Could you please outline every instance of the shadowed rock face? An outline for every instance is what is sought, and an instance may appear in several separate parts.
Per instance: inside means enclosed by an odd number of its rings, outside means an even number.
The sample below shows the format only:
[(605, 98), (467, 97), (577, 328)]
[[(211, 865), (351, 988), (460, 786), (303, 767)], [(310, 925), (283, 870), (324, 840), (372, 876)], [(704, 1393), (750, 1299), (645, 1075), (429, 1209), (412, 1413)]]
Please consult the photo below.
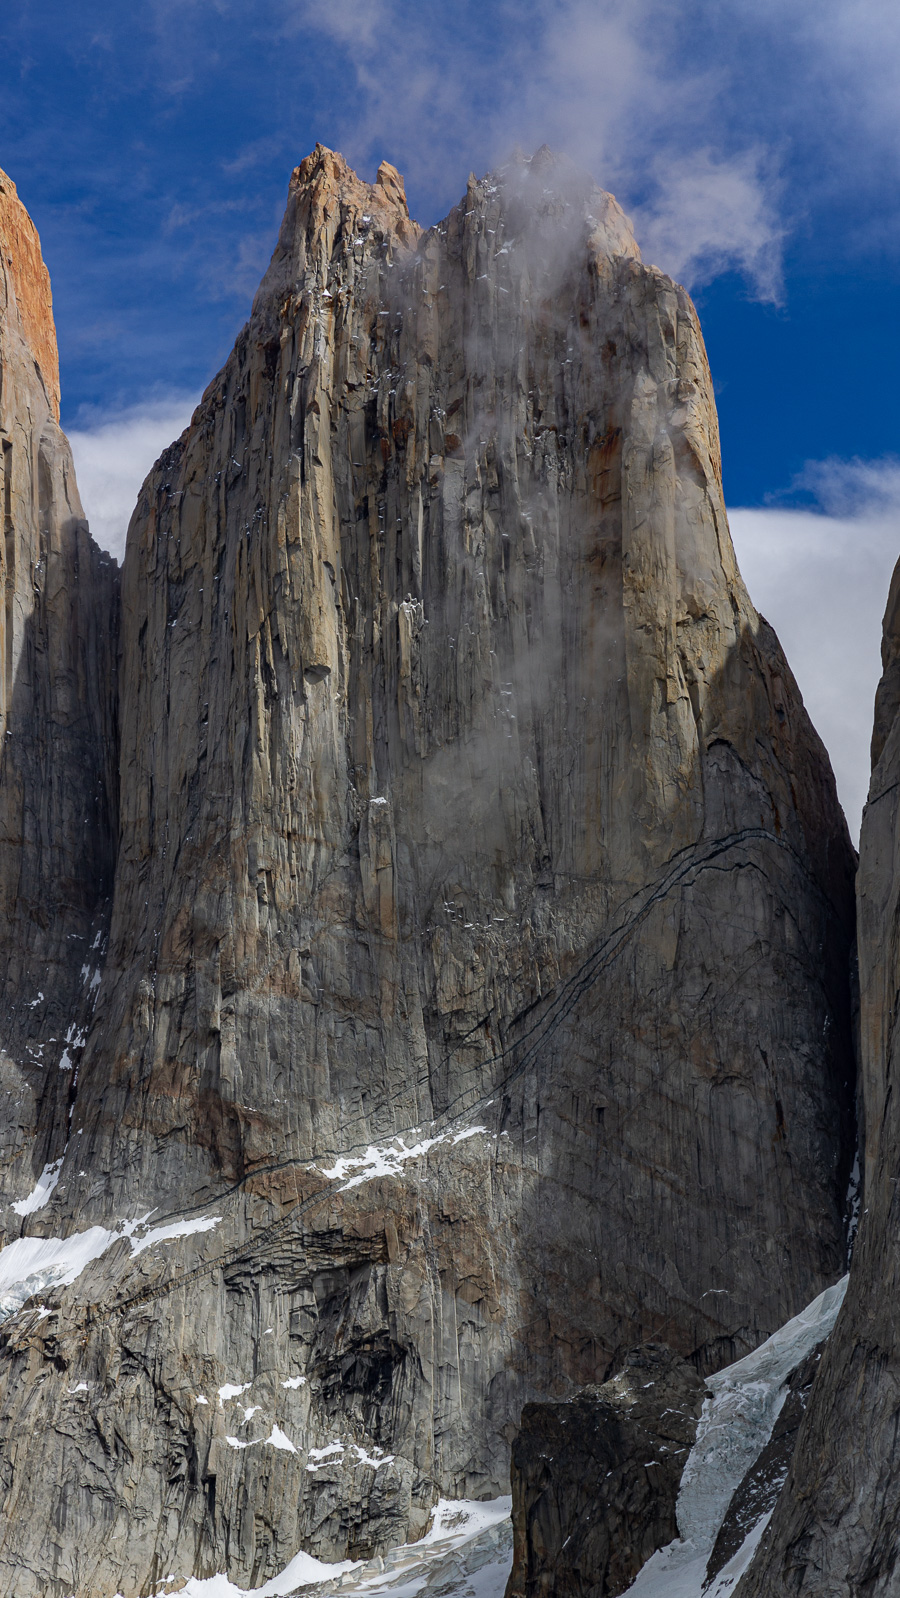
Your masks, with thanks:
[(613, 1598), (626, 1591), (647, 1559), (678, 1536), (676, 1502), (683, 1469), (695, 1439), (705, 1391), (696, 1371), (662, 1345), (651, 1344), (632, 1352), (616, 1377), (599, 1387), (585, 1388), (567, 1403), (525, 1405), (521, 1428), (513, 1444), (511, 1464), (514, 1561), (506, 1598)]
[(522, 1403), (604, 1378), (633, 1345), (657, 1337), (708, 1372), (754, 1346), (842, 1271), (842, 1204), (854, 1137), (848, 999), (854, 861), (828, 765), (774, 635), (750, 604), (736, 568), (724, 513), (712, 388), (695, 312), (683, 290), (644, 264), (616, 202), (546, 151), (477, 183), (447, 220), (424, 235), (408, 218), (400, 177), (386, 164), (370, 187), (321, 147), (295, 172), (278, 247), (232, 357), (143, 488), (130, 530), (122, 585), (119, 831), (109, 948), (80, 1074), (71, 1148), (50, 1203), (26, 1224), (47, 1236), (139, 1216), (210, 1223), (207, 1233), (134, 1252), (123, 1239), (86, 1269), (42, 1321), (26, 1310), (5, 1325), (0, 1441), (8, 1439), (0, 1593), (140, 1592), (174, 1571), (259, 1583), (304, 1547), (324, 1558), (359, 1557), (422, 1532), (436, 1495), (501, 1494)]
[(882, 650), (883, 674), (876, 698), (870, 790), (861, 830), (858, 890), (862, 1096), (865, 1108), (864, 1204), (845, 1303), (824, 1355), (790, 1473), (767, 1536), (739, 1590), (741, 1598), (807, 1595), (811, 1598), (889, 1598), (900, 1583), (900, 1461), (895, 1426), (900, 1405), (900, 1252), (897, 1241), (900, 1105), (894, 1088), (900, 1047), (896, 1024), (900, 971), (897, 934), (900, 927), (900, 813), (898, 809), (900, 749), (900, 565), (894, 572), (884, 620)]
[[(49, 282), (36, 231), (9, 178), (0, 171), (0, 741), (0, 1204), (23, 1196), (45, 1164), (62, 1156), (81, 1047), (91, 1014), (112, 888), (117, 787), (115, 740), (116, 696), (117, 566), (89, 537), (76, 487), (69, 446), (59, 427), (58, 363)], [(17, 1218), (0, 1212), (7, 1228)]]

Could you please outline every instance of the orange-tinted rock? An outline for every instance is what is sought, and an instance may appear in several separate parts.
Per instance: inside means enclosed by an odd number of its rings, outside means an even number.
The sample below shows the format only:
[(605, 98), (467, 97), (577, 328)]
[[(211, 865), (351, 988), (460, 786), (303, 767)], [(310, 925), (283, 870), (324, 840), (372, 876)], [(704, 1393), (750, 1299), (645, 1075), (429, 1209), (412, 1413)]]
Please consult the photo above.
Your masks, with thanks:
[(58, 422), (60, 401), (58, 355), (49, 274), (43, 261), (39, 238), (34, 224), (18, 197), (15, 185), (0, 169), (0, 281), (3, 291), (3, 303), (0, 312), (6, 318), (17, 318), (22, 334), (37, 364), (53, 416)]
[(7, 1203), (28, 1193), (46, 1163), (58, 1161), (67, 1142), (73, 1086), (96, 991), (95, 977), (108, 918), (113, 876), (116, 790), (116, 648), (118, 625), (118, 574), (115, 562), (93, 545), (80, 504), (68, 442), (58, 426), (58, 370), (49, 281), (36, 232), (9, 179), (0, 172), (0, 1204), (0, 1227), (6, 1236), (17, 1235), (23, 1223)]

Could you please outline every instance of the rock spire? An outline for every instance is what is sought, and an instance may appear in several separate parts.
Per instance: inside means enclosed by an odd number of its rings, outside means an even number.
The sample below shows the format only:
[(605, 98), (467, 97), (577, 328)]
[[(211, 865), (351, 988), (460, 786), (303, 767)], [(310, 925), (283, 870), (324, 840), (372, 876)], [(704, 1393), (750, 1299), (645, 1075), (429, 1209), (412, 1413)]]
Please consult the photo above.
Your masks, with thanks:
[(115, 863), (109, 936), (73, 1103), (72, 1138), (48, 1204), (22, 1222), (30, 1236), (91, 1238), (96, 1257), (6, 1324), (0, 1372), (0, 1448), (7, 1447), (0, 1594), (143, 1592), (171, 1571), (259, 1584), (303, 1548), (323, 1559), (362, 1558), (424, 1531), (437, 1496), (487, 1497), (507, 1490), (511, 1441), (524, 1403), (604, 1379), (636, 1344), (661, 1340), (705, 1374), (747, 1351), (842, 1272), (843, 1204), (855, 1136), (849, 991), (854, 859), (827, 760), (773, 632), (751, 606), (736, 566), (724, 512), (713, 389), (696, 314), (684, 289), (644, 263), (617, 202), (548, 150), (476, 181), (445, 221), (424, 232), (410, 221), (399, 174), (385, 163), (370, 186), (321, 145), (295, 172), (276, 251), (230, 359), (144, 485), (130, 526), (122, 579)]

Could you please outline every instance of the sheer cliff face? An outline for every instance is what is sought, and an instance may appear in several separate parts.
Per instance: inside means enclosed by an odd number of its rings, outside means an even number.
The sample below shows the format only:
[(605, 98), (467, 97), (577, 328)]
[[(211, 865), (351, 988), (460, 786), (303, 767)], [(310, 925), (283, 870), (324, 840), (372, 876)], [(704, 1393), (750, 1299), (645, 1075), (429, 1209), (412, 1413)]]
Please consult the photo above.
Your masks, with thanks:
[(0, 515), (4, 526), (0, 554), (0, 1102), (0, 1199), (13, 1199), (32, 1186), (32, 1170), (62, 1155), (74, 1076), (96, 989), (90, 988), (112, 887), (115, 774), (114, 738), (116, 565), (91, 543), (81, 509), (67, 441), (59, 428), (58, 364), (49, 282), (35, 229), (6, 174), (0, 172)]
[(882, 650), (883, 674), (876, 698), (871, 782), (861, 830), (858, 893), (862, 1095), (865, 1107), (864, 1203), (844, 1307), (826, 1350), (794, 1461), (765, 1543), (739, 1589), (742, 1598), (807, 1595), (811, 1598), (890, 1598), (900, 1583), (900, 1460), (897, 1449), (897, 1416), (900, 1406), (900, 1251), (898, 1247), (898, 1149), (900, 1145), (900, 1106), (895, 1088), (900, 1046), (896, 1023), (900, 985), (900, 803), (900, 564), (893, 576), (884, 622)]
[[(408, 218), (400, 178), (386, 164), (369, 187), (321, 147), (295, 172), (277, 252), (231, 358), (140, 493), (123, 575), (119, 842), (109, 948), (80, 1074), (71, 1148), (51, 1203), (27, 1224), (47, 1234), (138, 1215), (207, 1221), (208, 1234), (134, 1256), (123, 1242), (82, 1274), (43, 1322), (25, 1312), (7, 1324), (0, 1435), (17, 1435), (0, 1562), (20, 1598), (47, 1588), (46, 1516), (71, 1525), (52, 1573), (60, 1592), (135, 1591), (168, 1573), (226, 1569), (242, 1585), (263, 1580), (302, 1547), (327, 1557), (359, 1554), (422, 1531), (435, 1496), (505, 1492), (510, 1442), (524, 1401), (604, 1376), (625, 1348), (658, 1337), (708, 1370), (748, 1349), (841, 1272), (853, 1085), (846, 1010), (854, 861), (826, 760), (773, 634), (751, 607), (736, 569), (722, 503), (714, 401), (696, 316), (684, 291), (644, 264), (616, 202), (545, 152), (476, 183), (447, 221), (423, 235)], [(34, 1480), (42, 1482), (40, 1516), (23, 1509)], [(80, 1536), (100, 1503), (104, 1538)]]

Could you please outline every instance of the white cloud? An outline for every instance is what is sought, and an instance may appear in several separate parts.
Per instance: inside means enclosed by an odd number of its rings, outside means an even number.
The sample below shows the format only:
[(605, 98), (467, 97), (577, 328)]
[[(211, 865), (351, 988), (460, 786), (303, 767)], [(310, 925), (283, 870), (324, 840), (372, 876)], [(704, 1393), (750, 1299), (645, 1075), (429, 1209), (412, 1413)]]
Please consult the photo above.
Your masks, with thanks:
[(809, 464), (801, 476), (806, 485), (817, 487), (823, 511), (777, 507), (730, 510), (729, 517), (740, 568), (754, 603), (777, 631), (811, 717), (830, 754), (850, 830), (856, 840), (868, 788), (874, 697), (880, 674), (881, 625), (892, 571), (900, 553), (900, 462), (831, 461)]
[(185, 430), (197, 401), (196, 397), (174, 394), (109, 411), (80, 413), (79, 424), (68, 431), (82, 503), (95, 541), (121, 561), (124, 552), (126, 531), (142, 483), (162, 451)]
[(777, 215), (774, 181), (767, 180), (765, 154), (757, 149), (728, 160), (722, 160), (706, 149), (686, 156), (660, 158), (654, 165), (656, 192), (650, 203), (635, 213), (636, 231), (645, 260), (661, 264), (670, 275), (695, 287), (732, 268), (743, 273), (761, 299), (777, 302), (782, 298), (782, 246), (785, 230)]

